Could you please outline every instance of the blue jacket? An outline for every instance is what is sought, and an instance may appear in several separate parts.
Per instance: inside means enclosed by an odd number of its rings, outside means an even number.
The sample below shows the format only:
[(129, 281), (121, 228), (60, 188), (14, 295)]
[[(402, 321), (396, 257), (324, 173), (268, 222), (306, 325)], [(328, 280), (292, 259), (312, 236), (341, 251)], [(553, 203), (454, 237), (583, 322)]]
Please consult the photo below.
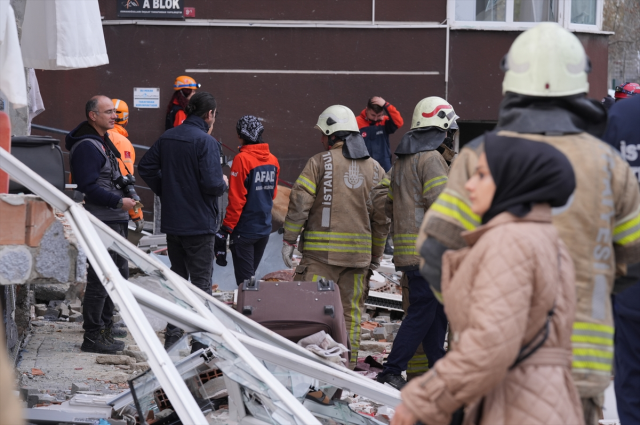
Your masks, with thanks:
[(214, 234), (218, 226), (218, 197), (222, 195), (228, 186), (224, 182), (220, 159), (219, 143), (207, 133), (209, 127), (202, 118), (191, 115), (181, 125), (166, 131), (142, 158), (138, 166), (139, 175), (161, 199), (162, 204), (161, 221), (161, 231), (167, 234), (188, 236), (189, 235)]
[(377, 161), (384, 168), (385, 172), (389, 171), (392, 165), (392, 157), (390, 147), (389, 135), (394, 133), (397, 129), (403, 126), (404, 122), (398, 110), (387, 101), (383, 108), (386, 114), (380, 121), (375, 122), (369, 121), (366, 115), (366, 109), (356, 118), (359, 128), (361, 134), (364, 139), (367, 149), (371, 157)]
[(617, 102), (610, 108), (607, 128), (603, 137), (605, 141), (621, 152), (622, 157), (626, 160), (640, 181), (640, 94), (633, 97)]
[(241, 235), (247, 238), (256, 239), (270, 235), (272, 227), (272, 213), (273, 201), (277, 193), (277, 181), (279, 173), (279, 164), (277, 158), (270, 153), (268, 144), (264, 143), (241, 146), (239, 154), (235, 156), (231, 169), (229, 196), (229, 200), (222, 228), (235, 235)]

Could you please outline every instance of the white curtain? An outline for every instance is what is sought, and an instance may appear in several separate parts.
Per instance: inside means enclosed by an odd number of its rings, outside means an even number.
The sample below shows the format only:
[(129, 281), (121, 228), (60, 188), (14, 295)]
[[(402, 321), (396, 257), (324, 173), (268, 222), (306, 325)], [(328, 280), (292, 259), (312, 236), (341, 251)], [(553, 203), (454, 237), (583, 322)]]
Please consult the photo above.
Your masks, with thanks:
[(24, 60), (24, 67), (50, 70), (92, 67), (107, 64), (108, 60), (99, 8), (98, 0), (27, 0), (24, 21), (22, 31), (22, 56)]
[(16, 108), (27, 106), (27, 98), (25, 74), (18, 37), (14, 12), (8, 0), (0, 0), (0, 90), (8, 100)]

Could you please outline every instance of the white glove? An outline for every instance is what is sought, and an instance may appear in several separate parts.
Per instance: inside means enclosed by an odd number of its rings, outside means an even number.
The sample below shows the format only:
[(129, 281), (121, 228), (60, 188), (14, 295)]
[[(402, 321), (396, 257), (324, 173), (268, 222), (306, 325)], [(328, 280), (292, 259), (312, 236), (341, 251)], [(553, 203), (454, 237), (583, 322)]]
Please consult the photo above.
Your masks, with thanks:
[(293, 267), (292, 257), (295, 246), (283, 241), (282, 254), (283, 262), (285, 263), (286, 267), (291, 268)]

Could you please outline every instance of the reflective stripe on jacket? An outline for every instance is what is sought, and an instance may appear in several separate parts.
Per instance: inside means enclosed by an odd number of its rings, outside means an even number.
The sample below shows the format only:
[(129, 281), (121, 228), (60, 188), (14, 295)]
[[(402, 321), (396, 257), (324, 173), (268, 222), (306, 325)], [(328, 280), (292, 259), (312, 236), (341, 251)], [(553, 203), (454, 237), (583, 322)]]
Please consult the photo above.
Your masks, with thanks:
[(390, 185), (386, 208), (387, 214), (393, 221), (394, 229), (393, 241), (394, 245), (394, 262), (396, 269), (400, 271), (417, 270), (420, 263), (420, 259), (416, 250), (416, 239), (426, 211), (430, 208), (447, 183), (448, 166), (442, 155), (436, 151), (427, 151), (409, 155), (399, 155), (390, 173)]
[[(355, 160), (345, 158), (342, 153), (343, 142), (338, 142), (328, 151), (314, 155), (308, 162), (292, 188), (287, 216), (284, 225), (284, 241), (294, 244), (303, 228), (301, 248), (304, 255), (326, 264), (348, 267), (367, 267), (370, 263), (372, 255), (381, 256), (384, 248), (384, 240), (388, 231), (389, 224), (383, 211), (376, 211), (372, 198), (372, 189), (380, 182), (384, 172), (381, 166), (372, 158)], [(377, 209), (384, 209), (380, 204)]]
[[(125, 128), (117, 124), (116, 124), (113, 129), (108, 130), (109, 136), (110, 139), (120, 154), (120, 159), (118, 160), (120, 171), (123, 176), (130, 174), (134, 175), (135, 154), (135, 150), (128, 138), (128, 133)], [(138, 220), (143, 219), (143, 213), (142, 208), (139, 208), (137, 213), (134, 209), (128, 211), (131, 220), (137, 221)]]
[[(583, 398), (597, 396), (609, 385), (613, 358), (613, 325), (610, 296), (617, 264), (632, 264), (640, 262), (640, 194), (636, 178), (627, 164), (614, 149), (587, 133), (558, 136), (547, 136), (500, 131), (501, 136), (516, 137), (549, 143), (565, 154), (573, 166), (578, 187), (566, 206), (555, 209), (553, 220), (574, 261), (576, 272), (577, 311), (572, 340), (573, 346), (573, 375)], [(458, 249), (465, 245), (460, 235), (462, 230), (472, 230), (480, 224), (480, 217), (472, 213), (464, 185), (474, 171), (479, 156), (484, 150), (484, 142), (481, 136), (463, 148), (450, 171), (447, 187), (426, 215), (417, 242), (418, 249), (422, 246), (426, 237), (433, 237), (451, 249)]]

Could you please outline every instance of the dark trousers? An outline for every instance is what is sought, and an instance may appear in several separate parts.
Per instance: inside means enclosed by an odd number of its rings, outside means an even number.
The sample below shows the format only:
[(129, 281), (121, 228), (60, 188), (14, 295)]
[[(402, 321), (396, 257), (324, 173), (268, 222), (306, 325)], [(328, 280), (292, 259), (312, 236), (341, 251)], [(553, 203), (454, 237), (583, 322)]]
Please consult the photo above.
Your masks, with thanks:
[(613, 297), (614, 305), (613, 312), (615, 327), (614, 348), (615, 370), (614, 385), (619, 419), (622, 424), (640, 424), (640, 281), (634, 285)]
[[(84, 318), (83, 327), (86, 333), (91, 333), (98, 332), (103, 329), (111, 327), (114, 308), (113, 302), (95, 272), (91, 264), (89, 262), (87, 274), (87, 283), (83, 303), (83, 314)], [(112, 259), (118, 268), (123, 278), (128, 279), (129, 275), (128, 261), (124, 258), (109, 250)], [(124, 223), (108, 224), (107, 225), (122, 236), (126, 238), (128, 233), (128, 225)]]
[(235, 278), (238, 285), (242, 284), (244, 280), (249, 279), (254, 276), (262, 258), (267, 244), (269, 240), (269, 235), (255, 239), (247, 238), (240, 235), (232, 235), (230, 241), (230, 249), (232, 254)]
[(400, 375), (406, 368), (421, 342), (428, 360), (430, 369), (441, 358), (445, 355), (444, 344), (447, 325), (447, 320), (443, 307), (434, 296), (427, 282), (418, 271), (405, 272), (408, 277), (410, 306), (393, 343), (393, 347), (384, 366), (383, 375), (390, 374)]
[[(171, 235), (167, 234), (167, 241), (168, 254), (171, 264), (171, 270), (186, 280), (190, 280), (191, 283), (208, 294), (212, 294), (212, 280), (214, 257), (214, 243), (215, 235), (211, 234), (189, 236)], [(168, 323), (167, 328), (167, 332), (180, 329)]]

